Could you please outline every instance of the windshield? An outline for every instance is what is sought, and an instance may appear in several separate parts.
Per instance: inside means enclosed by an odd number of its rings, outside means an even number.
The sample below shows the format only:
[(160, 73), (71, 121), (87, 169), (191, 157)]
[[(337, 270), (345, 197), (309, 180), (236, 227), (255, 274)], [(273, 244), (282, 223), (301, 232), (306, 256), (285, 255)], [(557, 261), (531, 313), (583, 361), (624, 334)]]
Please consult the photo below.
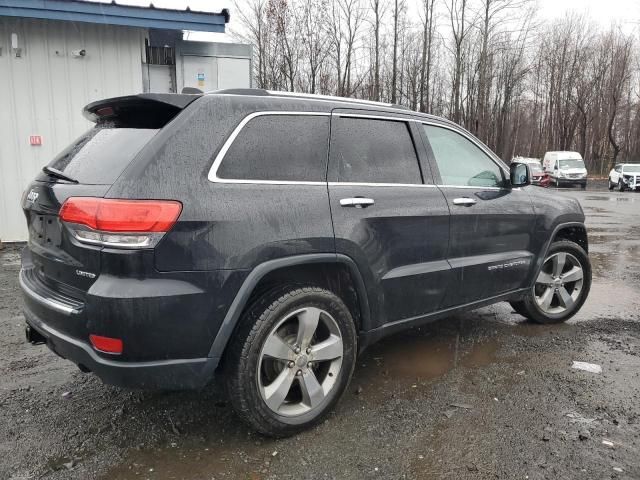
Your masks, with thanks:
[(583, 160), (579, 159), (560, 159), (559, 162), (559, 166), (561, 169), (576, 168), (585, 168), (585, 166)]
[(624, 166), (623, 169), (624, 173), (640, 173), (640, 165), (626, 165), (628, 166)]

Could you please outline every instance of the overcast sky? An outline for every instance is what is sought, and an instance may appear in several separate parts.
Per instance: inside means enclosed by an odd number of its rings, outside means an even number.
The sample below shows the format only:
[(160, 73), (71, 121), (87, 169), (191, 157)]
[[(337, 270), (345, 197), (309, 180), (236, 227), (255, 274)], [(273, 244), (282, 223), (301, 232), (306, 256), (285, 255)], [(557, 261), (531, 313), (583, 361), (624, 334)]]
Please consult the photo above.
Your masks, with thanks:
[[(640, 0), (538, 0), (540, 16), (545, 19), (559, 18), (572, 11), (580, 13), (586, 12), (595, 21), (606, 27), (613, 22), (617, 22), (623, 26), (625, 30), (631, 30), (640, 23)], [(234, 7), (233, 0), (151, 0), (156, 7), (182, 9), (188, 6), (193, 10), (208, 11), (219, 11), (223, 8), (229, 8), (231, 12), (231, 27), (233, 28), (234, 17), (233, 13)], [(149, 5), (150, 0), (117, 0), (120, 4)], [(421, 0), (407, 0), (410, 9), (415, 8)], [(96, 1), (111, 1), (109, 0), (92, 0)]]

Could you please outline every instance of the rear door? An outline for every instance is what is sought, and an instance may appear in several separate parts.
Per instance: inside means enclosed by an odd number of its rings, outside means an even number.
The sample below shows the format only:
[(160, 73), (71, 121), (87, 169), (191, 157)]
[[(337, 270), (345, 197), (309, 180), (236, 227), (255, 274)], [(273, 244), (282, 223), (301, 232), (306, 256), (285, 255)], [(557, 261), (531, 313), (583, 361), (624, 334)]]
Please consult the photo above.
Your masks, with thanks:
[(489, 298), (523, 287), (533, 263), (532, 238), (535, 221), (534, 209), (526, 190), (518, 188), (514, 189), (507, 186), (505, 170), (480, 144), (458, 129), (422, 123), (421, 127), (429, 147), (432, 166), (441, 190), (445, 195), (451, 212), (450, 239), (447, 257), (453, 270), (455, 287), (449, 290), (442, 307), (451, 307)]
[(332, 116), (329, 169), (329, 193), (337, 251), (350, 257), (356, 262), (363, 275), (369, 293), (373, 321), (379, 324), (422, 316), (438, 309), (450, 278), (450, 267), (446, 260), (449, 231), (449, 211), (443, 195), (434, 185), (430, 169), (426, 161), (426, 152), (415, 123), (404, 118), (345, 110), (335, 110)]

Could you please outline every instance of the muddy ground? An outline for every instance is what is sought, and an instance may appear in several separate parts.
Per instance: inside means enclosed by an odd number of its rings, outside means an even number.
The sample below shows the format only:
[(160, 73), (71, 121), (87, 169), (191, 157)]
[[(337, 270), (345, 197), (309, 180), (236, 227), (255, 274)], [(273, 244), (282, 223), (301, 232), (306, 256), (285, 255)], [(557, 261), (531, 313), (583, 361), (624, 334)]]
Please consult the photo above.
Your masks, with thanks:
[[(565, 326), (539, 326), (525, 322), (505, 303), (454, 317), (388, 339), (372, 347), (359, 361), (350, 389), (335, 411), (318, 428), (289, 439), (274, 441), (258, 436), (238, 422), (228, 404), (213, 386), (202, 392), (130, 392), (109, 387), (52, 354), (46, 347), (25, 345), (17, 280), (19, 265), (17, 249), (5, 247), (0, 256), (0, 479), (139, 479), (267, 479), (370, 478), (374, 479), (557, 478), (640, 478), (640, 193), (568, 190), (561, 193), (579, 198), (587, 214), (594, 274), (592, 292), (583, 310)], [(599, 375), (570, 369), (573, 360), (597, 363), (604, 369)]]

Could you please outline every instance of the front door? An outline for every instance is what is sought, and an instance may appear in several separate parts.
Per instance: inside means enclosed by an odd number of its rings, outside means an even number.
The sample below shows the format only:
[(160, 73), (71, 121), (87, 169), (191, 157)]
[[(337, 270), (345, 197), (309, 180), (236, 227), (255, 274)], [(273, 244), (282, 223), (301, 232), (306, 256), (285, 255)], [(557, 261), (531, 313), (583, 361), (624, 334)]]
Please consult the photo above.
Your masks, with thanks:
[(419, 317), (437, 310), (444, 296), (452, 272), (446, 258), (449, 233), (449, 211), (445, 198), (434, 184), (417, 124), (405, 118), (372, 116), (362, 111), (357, 112), (339, 110), (332, 114), (329, 171), (329, 193), (336, 243), (337, 252), (351, 257), (362, 272), (369, 296), (374, 327), (386, 323)]
[(526, 189), (509, 188), (504, 168), (480, 144), (457, 129), (429, 124), (421, 124), (430, 151), (432, 166), (441, 190), (445, 195), (451, 212), (450, 239), (447, 257), (454, 274), (454, 288), (450, 288), (443, 303), (443, 308), (462, 305), (489, 298), (524, 287), (533, 263), (532, 242), (535, 220), (535, 211)]

